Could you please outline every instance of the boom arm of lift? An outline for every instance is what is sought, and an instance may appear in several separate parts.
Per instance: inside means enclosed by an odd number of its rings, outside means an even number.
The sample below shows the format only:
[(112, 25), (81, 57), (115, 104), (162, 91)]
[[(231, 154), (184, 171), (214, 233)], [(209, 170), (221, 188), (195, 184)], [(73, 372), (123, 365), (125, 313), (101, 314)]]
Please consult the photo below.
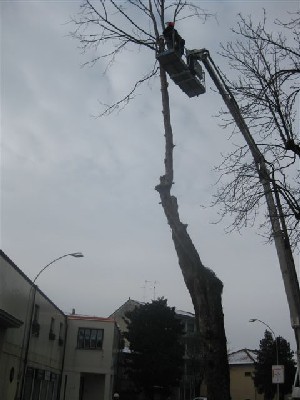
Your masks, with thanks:
[(209, 51), (205, 49), (198, 50), (186, 50), (187, 57), (191, 57), (202, 62), (214, 83), (227, 107), (248, 144), (253, 151), (253, 155), (258, 164), (261, 158), (261, 154), (258, 150), (255, 142), (254, 142), (248, 127), (242, 115), (238, 105), (234, 97), (223, 78), (217, 67), (214, 63), (210, 56)]
[[(208, 50), (204, 49), (198, 50), (186, 50), (187, 59), (191, 58), (192, 59), (202, 62), (218, 90), (224, 101), (239, 127), (244, 129), (248, 129), (241, 115), (238, 105), (235, 100), (233, 95), (230, 90), (227, 86), (221, 74), (211, 58)], [(243, 123), (243, 126), (240, 124)]]

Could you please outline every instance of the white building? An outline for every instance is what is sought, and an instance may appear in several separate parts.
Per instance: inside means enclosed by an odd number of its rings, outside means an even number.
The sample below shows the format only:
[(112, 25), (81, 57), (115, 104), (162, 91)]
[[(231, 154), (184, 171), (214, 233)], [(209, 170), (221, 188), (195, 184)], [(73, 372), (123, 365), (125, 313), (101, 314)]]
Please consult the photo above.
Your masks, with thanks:
[[(103, 318), (87, 316), (73, 315), (68, 316), (68, 329), (66, 345), (66, 354), (63, 378), (63, 383), (61, 399), (84, 400), (102, 400), (113, 399), (114, 378), (117, 370), (119, 339), (119, 331), (114, 320), (109, 318)], [(94, 394), (97, 393), (97, 398)]]
[[(22, 390), (24, 400), (39, 399), (38, 393), (41, 399), (51, 400), (55, 398), (58, 390), (62, 370), (64, 349), (64, 335), (66, 323), (66, 317), (62, 311), (36, 287), (18, 267), (1, 251), (0, 256), (0, 378), (0, 398), (7, 400), (19, 398)], [(33, 323), (31, 329), (29, 323), (31, 311), (33, 315)]]
[(257, 351), (253, 350), (246, 349), (243, 349), (233, 352), (228, 355), (228, 359), (230, 368), (230, 382), (231, 396), (233, 400), (263, 400), (264, 396), (262, 394), (258, 394), (257, 390), (255, 387), (253, 379), (255, 367), (254, 364), (256, 360), (257, 356)]
[(116, 363), (116, 356), (118, 352), (119, 336), (115, 322), (111, 319), (93, 317), (67, 316), (12, 262), (4, 252), (0, 250), (0, 400), (7, 400), (78, 400), (110, 400), (113, 388)]

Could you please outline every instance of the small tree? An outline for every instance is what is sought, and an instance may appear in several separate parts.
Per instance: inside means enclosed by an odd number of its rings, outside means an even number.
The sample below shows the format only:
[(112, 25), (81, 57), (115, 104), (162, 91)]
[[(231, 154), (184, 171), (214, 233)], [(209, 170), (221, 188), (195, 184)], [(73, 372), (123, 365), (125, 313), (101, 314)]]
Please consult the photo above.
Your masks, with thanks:
[(274, 339), (270, 331), (266, 330), (264, 337), (260, 342), (260, 348), (258, 352), (257, 362), (255, 364), (255, 370), (254, 383), (259, 393), (264, 393), (264, 397), (266, 400), (273, 399), (276, 392), (276, 384), (272, 384), (272, 365), (277, 365), (277, 350), (278, 352), (278, 361), (279, 365), (284, 365), (285, 380), (284, 383), (279, 385), (280, 396), (283, 400), (284, 395), (291, 392), (295, 373), (295, 362), (293, 357), (294, 353), (290, 348), (290, 344), (285, 339), (280, 336)]
[(167, 300), (162, 298), (136, 308), (126, 314), (127, 327), (128, 331), (124, 334), (129, 343), (131, 354), (130, 364), (128, 366), (128, 374), (137, 387), (143, 390), (148, 398), (152, 398), (156, 387), (166, 396), (170, 394), (172, 387), (179, 386), (179, 382), (182, 375), (184, 348), (182, 340), (183, 330), (183, 326), (180, 321), (176, 316), (175, 309), (167, 306)]

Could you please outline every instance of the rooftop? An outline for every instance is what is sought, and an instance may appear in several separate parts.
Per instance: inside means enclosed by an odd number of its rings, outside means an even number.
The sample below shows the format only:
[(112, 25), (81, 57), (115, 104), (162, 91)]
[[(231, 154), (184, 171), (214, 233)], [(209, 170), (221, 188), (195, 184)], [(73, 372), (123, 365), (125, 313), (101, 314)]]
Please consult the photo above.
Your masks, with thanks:
[(254, 364), (257, 358), (257, 351), (255, 350), (246, 349), (242, 349), (228, 354), (228, 360), (230, 365), (235, 365), (240, 364), (238, 365), (245, 364)]
[(67, 318), (71, 320), (86, 320), (90, 321), (107, 322), (114, 322), (116, 321), (112, 318), (108, 318), (93, 316), (85, 315), (73, 314), (69, 314), (71, 315), (67, 315)]

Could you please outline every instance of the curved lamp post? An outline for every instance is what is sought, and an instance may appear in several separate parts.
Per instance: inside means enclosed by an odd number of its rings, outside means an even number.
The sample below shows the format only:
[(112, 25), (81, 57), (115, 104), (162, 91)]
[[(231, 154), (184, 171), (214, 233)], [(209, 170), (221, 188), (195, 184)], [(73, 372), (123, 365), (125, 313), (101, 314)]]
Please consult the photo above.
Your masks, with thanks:
[[(34, 291), (28, 323), (28, 327), (27, 331), (25, 326), (24, 328), (24, 332), (22, 344), (21, 358), (22, 356), (26, 334), (27, 332), (27, 337), (26, 346), (23, 365), (22, 378), (20, 392), (20, 396), (22, 399), (25, 380), (25, 376), (28, 360), (28, 355), (29, 351), (33, 316), (34, 311), (36, 291), (37, 287), (35, 284), (36, 281), (43, 271), (44, 271), (53, 264), (63, 258), (70, 256), (76, 258), (80, 258), (85, 256), (80, 252), (75, 252), (73, 253), (69, 253), (54, 259), (49, 263), (42, 268), (34, 278), (30, 287), (28, 299), (27, 309), (28, 310), (32, 289), (34, 289)], [(27, 320), (28, 311), (27, 311), (26, 316)]]
[[(277, 338), (273, 330), (268, 324), (261, 320), (256, 318), (254, 319), (250, 319), (249, 322), (258, 322), (264, 325), (269, 329), (273, 336), (275, 342), (276, 356), (276, 364), (279, 365), (279, 358), (278, 345)], [(279, 400), (279, 385), (277, 382), (277, 399)]]
[(80, 252), (77, 252), (73, 253), (69, 253), (59, 257), (53, 260), (41, 269), (35, 277), (33, 281), (33, 283), (34, 285), (37, 279), (45, 269), (46, 269), (51, 265), (59, 260), (68, 256), (73, 256), (71, 257), (80, 258), (85, 256)]

